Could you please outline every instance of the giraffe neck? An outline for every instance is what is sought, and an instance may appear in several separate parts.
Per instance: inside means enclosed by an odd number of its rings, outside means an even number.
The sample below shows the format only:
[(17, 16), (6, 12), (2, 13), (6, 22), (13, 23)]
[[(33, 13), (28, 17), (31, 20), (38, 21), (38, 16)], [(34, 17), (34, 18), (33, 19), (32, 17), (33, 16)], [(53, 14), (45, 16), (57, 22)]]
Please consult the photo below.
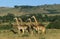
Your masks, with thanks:
[(35, 17), (34, 18), (36, 26), (38, 23)]
[(30, 25), (32, 22), (30, 18), (30, 20)]
[(18, 26), (20, 26), (19, 23), (18, 19), (16, 19), (16, 22)]
[(23, 22), (21, 18), (19, 18), (19, 19), (21, 23), (22, 26)]

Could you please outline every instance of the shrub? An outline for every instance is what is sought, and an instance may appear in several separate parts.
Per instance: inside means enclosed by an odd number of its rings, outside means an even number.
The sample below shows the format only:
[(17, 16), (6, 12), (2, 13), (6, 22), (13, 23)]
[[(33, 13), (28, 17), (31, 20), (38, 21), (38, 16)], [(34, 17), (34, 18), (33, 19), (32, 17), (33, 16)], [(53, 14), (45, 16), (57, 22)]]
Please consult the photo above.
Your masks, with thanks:
[(10, 25), (2, 25), (1, 27), (0, 25), (0, 30), (7, 30), (12, 29), (12, 26)]
[(46, 27), (49, 29), (60, 29), (60, 21), (56, 21), (51, 23)]

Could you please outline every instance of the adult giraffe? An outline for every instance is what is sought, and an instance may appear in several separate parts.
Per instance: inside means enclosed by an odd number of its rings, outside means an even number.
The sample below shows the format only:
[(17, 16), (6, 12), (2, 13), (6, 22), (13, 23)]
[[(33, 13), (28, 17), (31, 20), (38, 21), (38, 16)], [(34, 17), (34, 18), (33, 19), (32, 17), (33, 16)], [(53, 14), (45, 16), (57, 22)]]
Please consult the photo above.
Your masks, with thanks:
[(32, 28), (36, 29), (36, 31), (38, 31), (39, 34), (41, 30), (42, 33), (44, 33), (46, 32), (46, 29), (44, 25), (38, 23), (36, 18), (34, 17), (36, 16), (32, 16), (31, 18), (34, 18), (35, 24), (36, 25)]
[(16, 17), (14, 18), (16, 21), (17, 26), (16, 26), (18, 30), (18, 32), (19, 34), (21, 29), (23, 34), (24, 34), (24, 32), (27, 28), (28, 27), (20, 24), (19, 23), (18, 18)]
[(29, 21), (29, 25), (28, 25), (30, 29), (30, 31), (33, 35), (33, 30), (34, 30), (33, 26), (34, 26), (30, 18), (26, 19)]

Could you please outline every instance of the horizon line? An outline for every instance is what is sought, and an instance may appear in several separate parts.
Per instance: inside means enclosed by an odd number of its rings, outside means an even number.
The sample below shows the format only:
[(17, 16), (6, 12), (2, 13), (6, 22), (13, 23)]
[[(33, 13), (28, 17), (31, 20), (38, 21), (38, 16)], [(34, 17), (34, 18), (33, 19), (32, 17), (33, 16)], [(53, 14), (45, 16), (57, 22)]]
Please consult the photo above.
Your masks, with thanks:
[(19, 5), (7, 6), (0, 6), (1, 7), (9, 7), (20, 6), (37, 6), (48, 5), (60, 5), (60, 4), (42, 4), (40, 5)]

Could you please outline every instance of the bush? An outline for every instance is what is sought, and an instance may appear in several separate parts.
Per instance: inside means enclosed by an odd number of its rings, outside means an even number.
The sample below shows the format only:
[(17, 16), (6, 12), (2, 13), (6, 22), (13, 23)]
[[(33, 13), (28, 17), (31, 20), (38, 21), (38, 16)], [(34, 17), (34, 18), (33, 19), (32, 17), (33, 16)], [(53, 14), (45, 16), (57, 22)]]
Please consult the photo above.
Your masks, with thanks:
[(0, 30), (8, 30), (12, 29), (12, 26), (10, 25), (2, 25), (1, 27), (0, 25)]
[(51, 23), (46, 27), (49, 29), (60, 29), (60, 21), (56, 21)]

